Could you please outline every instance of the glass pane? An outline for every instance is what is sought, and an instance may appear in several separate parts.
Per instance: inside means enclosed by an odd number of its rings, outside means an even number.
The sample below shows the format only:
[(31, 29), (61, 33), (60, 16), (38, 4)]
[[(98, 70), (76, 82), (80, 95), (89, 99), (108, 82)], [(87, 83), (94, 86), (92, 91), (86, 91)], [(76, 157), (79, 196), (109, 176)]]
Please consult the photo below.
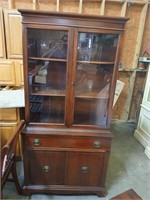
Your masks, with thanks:
[(106, 34), (88, 33), (79, 33), (78, 42), (78, 60), (81, 61), (102, 61), (106, 62), (106, 61), (110, 62), (114, 62), (116, 53), (118, 39), (118, 35)]
[(64, 121), (64, 114), (65, 98), (63, 97), (48, 96), (36, 95), (30, 95), (30, 114), (31, 122), (35, 122), (52, 123), (63, 123)]
[(113, 65), (111, 64), (107, 65), (101, 64), (103, 65), (85, 64), (78, 64), (77, 67), (77, 77), (75, 87), (75, 106), (74, 123), (77, 124), (85, 124), (102, 126), (106, 126), (107, 116), (108, 115), (107, 110), (109, 98), (109, 92), (110, 86), (113, 70)]
[(89, 125), (106, 126), (108, 114), (108, 107), (110, 88), (111, 80), (112, 78), (116, 54), (118, 39), (118, 35), (111, 34), (93, 33), (79, 33), (78, 40), (78, 51), (76, 69), (75, 97), (74, 123), (76, 124)]
[[(66, 86), (66, 63), (64, 62), (42, 61), (33, 60), (29, 60), (29, 82), (31, 98), (30, 101), (31, 105), (30, 105), (32, 116), (31, 114), (31, 121), (35, 121), (33, 114), (34, 115), (36, 115), (36, 120), (38, 120), (41, 122), (56, 122), (61, 121), (61, 123), (64, 119), (64, 115)], [(35, 103), (38, 108), (37, 113), (35, 110), (33, 112), (33, 104), (35, 107)], [(33, 98), (35, 101), (36, 99), (41, 100), (40, 105), (39, 102), (33, 102)], [(59, 116), (62, 118), (60, 119), (54, 119), (54, 115), (56, 117), (55, 118)], [(38, 112), (38, 117), (37, 119), (37, 114)]]
[(67, 56), (67, 32), (65, 31), (48, 30), (32, 29), (28, 29), (28, 55), (29, 57), (33, 57), (52, 58), (64, 58), (64, 60)]
[[(33, 29), (29, 29), (28, 32), (29, 39), (28, 42), (28, 53), (29, 57), (28, 62), (29, 82), (30, 100), (30, 122), (56, 123), (64, 123), (65, 102), (66, 90), (66, 74), (67, 64), (66, 60), (67, 52), (67, 32), (61, 31), (54, 31)], [(60, 44), (64, 44), (63, 48)], [(63, 43), (63, 39), (66, 41)]]

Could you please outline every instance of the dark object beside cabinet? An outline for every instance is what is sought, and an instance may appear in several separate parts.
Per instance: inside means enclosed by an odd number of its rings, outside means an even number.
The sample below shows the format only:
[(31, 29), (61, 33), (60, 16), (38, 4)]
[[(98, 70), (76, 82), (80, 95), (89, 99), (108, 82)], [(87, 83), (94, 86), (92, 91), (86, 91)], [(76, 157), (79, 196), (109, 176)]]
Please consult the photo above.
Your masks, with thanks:
[(142, 200), (142, 198), (132, 189), (130, 189), (126, 191), (110, 199), (111, 200)]
[(23, 53), (25, 92), (25, 119), (27, 124), (26, 128), (22, 130), (22, 136), (24, 167), (25, 179), (23, 189), (25, 194), (38, 192), (61, 194), (80, 194), (84, 193), (102, 196), (106, 196), (105, 184), (105, 180), (111, 146), (112, 135), (110, 131), (110, 125), (113, 101), (115, 89), (117, 69), (119, 61), (119, 55), (122, 35), (127, 18), (121, 18), (85, 15), (64, 13), (48, 12), (41, 12), (25, 10), (19, 10), (22, 16), (23, 32)]

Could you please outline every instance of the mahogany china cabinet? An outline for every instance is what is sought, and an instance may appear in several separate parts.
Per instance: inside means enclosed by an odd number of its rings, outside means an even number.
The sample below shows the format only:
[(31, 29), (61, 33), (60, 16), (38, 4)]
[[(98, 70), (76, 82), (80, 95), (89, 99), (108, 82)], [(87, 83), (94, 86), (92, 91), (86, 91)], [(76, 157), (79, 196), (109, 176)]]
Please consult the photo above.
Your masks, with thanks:
[(119, 54), (121, 46), (121, 40), (127, 18), (109, 17), (78, 14), (64, 13), (23, 10), (19, 10), (22, 16), (23, 38), (23, 59), (24, 71), (25, 93), (25, 114), (26, 126), (22, 131), (22, 138), (24, 170), (25, 179), (23, 189), (25, 194), (38, 193), (73, 194), (95, 194), (99, 196), (106, 196), (105, 181), (108, 164), (111, 145), (112, 135), (110, 128), (111, 115), (116, 82), (116, 77), (119, 59)]

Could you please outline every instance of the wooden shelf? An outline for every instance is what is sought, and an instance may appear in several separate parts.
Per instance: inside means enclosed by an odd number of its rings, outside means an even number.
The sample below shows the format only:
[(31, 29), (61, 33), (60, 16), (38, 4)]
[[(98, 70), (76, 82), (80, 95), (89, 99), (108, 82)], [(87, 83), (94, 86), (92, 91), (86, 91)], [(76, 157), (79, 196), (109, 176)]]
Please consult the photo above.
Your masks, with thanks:
[(114, 64), (114, 62), (112, 62), (104, 61), (106, 62), (102, 61), (77, 61), (78, 63), (85, 64)]
[(31, 95), (35, 95), (48, 96), (60, 96), (65, 97), (65, 90), (58, 90), (46, 87), (47, 86), (39, 86), (41, 87), (37, 86), (33, 86), (35, 87), (31, 87)]
[(109, 98), (108, 95), (107, 95), (103, 93), (101, 94), (97, 92), (82, 92), (80, 91), (75, 94), (75, 98), (79, 98), (94, 99), (108, 99)]
[(66, 59), (56, 58), (49, 58), (35, 57), (29, 57), (30, 60), (34, 60), (45, 61), (49, 61), (62, 62), (67, 62), (67, 60)]
[[(66, 93), (65, 94), (65, 90), (58, 90), (42, 86), (34, 86), (32, 87), (31, 85), (31, 95), (42, 96), (56, 96), (65, 97)], [(109, 98), (107, 94), (101, 93), (97, 91), (84, 91), (80, 90), (82, 91), (77, 91), (75, 94), (75, 98), (78, 98), (95, 99), (93, 98), (98, 99), (107, 99)]]

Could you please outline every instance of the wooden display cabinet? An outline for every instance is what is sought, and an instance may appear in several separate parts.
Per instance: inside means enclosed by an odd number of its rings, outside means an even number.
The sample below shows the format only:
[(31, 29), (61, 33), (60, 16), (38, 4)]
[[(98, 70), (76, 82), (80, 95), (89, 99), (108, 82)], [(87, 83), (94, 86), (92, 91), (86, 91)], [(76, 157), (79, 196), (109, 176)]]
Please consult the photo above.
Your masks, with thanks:
[(82, 15), (78, 14), (41, 12), (25, 10), (19, 10), (22, 16), (23, 32), (23, 56), (25, 88), (25, 116), (27, 124), (26, 128), (22, 132), (22, 136), (25, 180), (23, 188), (25, 194), (38, 192), (64, 194), (75, 194), (87, 193), (96, 194), (101, 197), (106, 195), (105, 180), (111, 146), (112, 135), (110, 129), (111, 113), (116, 82), (116, 77), (119, 59), (119, 54), (122, 35), (127, 18), (122, 18)]

